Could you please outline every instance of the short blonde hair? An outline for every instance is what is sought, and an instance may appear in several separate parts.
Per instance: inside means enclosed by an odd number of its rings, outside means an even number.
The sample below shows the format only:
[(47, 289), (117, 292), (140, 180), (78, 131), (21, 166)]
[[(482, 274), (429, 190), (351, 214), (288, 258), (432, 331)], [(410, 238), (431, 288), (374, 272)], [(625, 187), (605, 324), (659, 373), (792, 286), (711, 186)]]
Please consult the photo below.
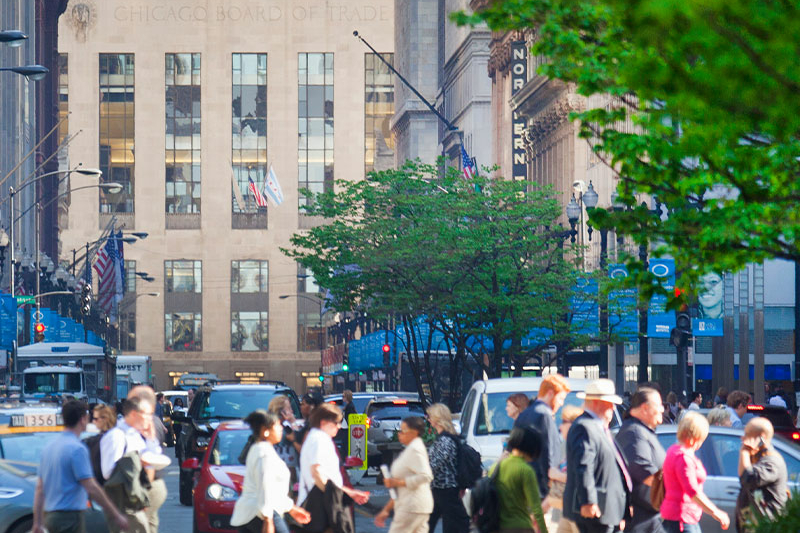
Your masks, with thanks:
[(101, 432), (107, 431), (115, 426), (116, 422), (116, 414), (113, 408), (112, 408), (107, 405), (96, 405), (93, 411), (93, 415), (95, 422), (95, 424)]
[(268, 405), (267, 411), (274, 414), (279, 416), (279, 418), (283, 419), (281, 413), (285, 404), (288, 400), (288, 397), (284, 395), (276, 395), (271, 400)]
[(585, 411), (578, 406), (570, 405), (564, 405), (561, 412), (561, 417), (562, 423), (571, 423), (579, 416)]
[(707, 415), (707, 418), (710, 425), (721, 426), (727, 426), (726, 422), (730, 422), (730, 413), (724, 406), (720, 405), (710, 410)]
[(345, 403), (349, 403), (353, 401), (353, 393), (351, 390), (347, 389), (345, 390), (344, 390), (342, 394), (342, 398)]
[(688, 410), (684, 415), (678, 425), (677, 432), (677, 440), (684, 444), (689, 444), (689, 441), (698, 442), (704, 441), (708, 435), (709, 431), (709, 422), (702, 414)]
[(453, 415), (448, 406), (442, 403), (435, 403), (428, 407), (426, 411), (427, 414), (431, 423), (439, 426), (443, 428), (445, 432), (455, 434), (455, 428), (452, 421), (453, 419)]

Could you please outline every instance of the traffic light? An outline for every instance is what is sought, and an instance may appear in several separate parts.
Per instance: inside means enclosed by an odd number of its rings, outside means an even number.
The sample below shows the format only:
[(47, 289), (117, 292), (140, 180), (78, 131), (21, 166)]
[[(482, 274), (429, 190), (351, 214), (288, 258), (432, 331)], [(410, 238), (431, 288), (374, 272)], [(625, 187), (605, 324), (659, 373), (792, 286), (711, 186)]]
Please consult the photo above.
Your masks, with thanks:
[(388, 343), (384, 343), (382, 347), (383, 359), (383, 363), (385, 367), (391, 366), (390, 365), (390, 357), (391, 347)]
[(318, 378), (321, 383), (323, 383), (325, 381), (325, 377), (324, 374), (320, 374)]
[(692, 333), (691, 317), (688, 309), (682, 309), (676, 312), (676, 327), (672, 329), (670, 337), (670, 344), (676, 347), (681, 348), (688, 346), (691, 339)]
[(37, 343), (42, 342), (46, 339), (44, 335), (46, 328), (44, 324), (37, 322), (34, 326), (34, 342)]
[(342, 371), (344, 372), (348, 372), (349, 370), (349, 355), (346, 353), (343, 354)]
[(92, 288), (90, 284), (84, 284), (81, 290), (81, 309), (80, 307), (81, 314), (86, 315), (90, 314), (91, 310), (92, 300)]

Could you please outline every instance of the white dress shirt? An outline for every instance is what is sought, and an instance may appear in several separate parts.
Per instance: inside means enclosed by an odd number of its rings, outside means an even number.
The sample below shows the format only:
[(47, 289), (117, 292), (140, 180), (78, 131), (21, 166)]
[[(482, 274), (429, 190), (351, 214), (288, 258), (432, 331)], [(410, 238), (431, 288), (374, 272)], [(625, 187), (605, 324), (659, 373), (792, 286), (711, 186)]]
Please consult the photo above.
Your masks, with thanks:
[(277, 454), (272, 444), (265, 441), (261, 441), (252, 445), (248, 453), (246, 461), (246, 470), (243, 483), (241, 496), (236, 502), (230, 522), (232, 526), (244, 526), (257, 516), (263, 520), (266, 517), (272, 518), (276, 511), (280, 516), (287, 512), (295, 505), (288, 495), (290, 487), (290, 471), (284, 462)]
[(110, 477), (116, 464), (125, 453), (133, 451), (138, 452), (144, 451), (146, 447), (145, 441), (139, 432), (127, 424), (124, 419), (119, 419), (115, 427), (109, 430), (101, 439), (100, 443), (101, 465), (102, 476), (106, 479)]
[(301, 505), (315, 484), (311, 469), (312, 465), (319, 465), (319, 470), (323, 477), (330, 480), (338, 487), (343, 487), (343, 480), (339, 466), (339, 458), (332, 439), (329, 435), (317, 428), (312, 428), (308, 433), (302, 447), (300, 457), (300, 479), (298, 495), (298, 501)]

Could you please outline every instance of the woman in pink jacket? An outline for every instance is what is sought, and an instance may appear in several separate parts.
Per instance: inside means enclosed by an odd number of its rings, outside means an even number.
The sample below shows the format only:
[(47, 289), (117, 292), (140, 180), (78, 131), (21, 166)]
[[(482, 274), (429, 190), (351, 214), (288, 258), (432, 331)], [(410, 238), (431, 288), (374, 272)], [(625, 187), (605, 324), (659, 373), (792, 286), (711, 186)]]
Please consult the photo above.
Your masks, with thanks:
[(707, 513), (720, 523), (723, 530), (727, 530), (730, 522), (728, 515), (716, 506), (703, 492), (703, 484), (706, 478), (706, 471), (701, 461), (695, 456), (695, 452), (702, 444), (708, 435), (709, 425), (705, 417), (696, 412), (690, 411), (685, 413), (678, 426), (677, 433), (678, 442), (668, 449), (663, 467), (663, 475), (665, 490), (665, 497), (660, 509), (664, 528), (667, 533), (701, 533), (699, 522), (703, 512)]

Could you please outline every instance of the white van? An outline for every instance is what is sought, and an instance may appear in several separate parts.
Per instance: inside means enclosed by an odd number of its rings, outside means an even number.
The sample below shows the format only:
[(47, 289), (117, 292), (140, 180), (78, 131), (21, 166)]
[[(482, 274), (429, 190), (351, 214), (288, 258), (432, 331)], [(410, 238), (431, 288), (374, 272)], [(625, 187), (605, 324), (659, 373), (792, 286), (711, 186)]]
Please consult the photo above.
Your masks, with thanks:
[[(506, 401), (511, 394), (521, 392), (533, 399), (536, 397), (542, 377), (522, 377), (520, 378), (502, 378), (477, 381), (473, 384), (465, 398), (460, 417), (461, 435), (465, 438), (467, 443), (480, 453), (484, 470), (497, 461), (503, 450), (503, 444), (513, 425), (513, 420), (506, 414)], [(584, 391), (590, 380), (567, 378), (570, 389), (564, 404), (582, 406), (583, 400), (577, 398), (577, 392)], [(621, 425), (620, 413), (615, 409), (614, 418), (610, 424), (611, 428)], [(560, 409), (556, 414), (556, 424), (560, 424)]]

